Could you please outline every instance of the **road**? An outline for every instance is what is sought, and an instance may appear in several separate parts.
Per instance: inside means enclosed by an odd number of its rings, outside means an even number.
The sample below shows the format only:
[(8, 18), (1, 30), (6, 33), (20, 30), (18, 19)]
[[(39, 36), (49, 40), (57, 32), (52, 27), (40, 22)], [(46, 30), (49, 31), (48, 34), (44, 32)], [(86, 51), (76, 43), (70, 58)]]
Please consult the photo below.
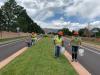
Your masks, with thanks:
[[(80, 47), (85, 50), (84, 56), (79, 56), (78, 54), (78, 59), (79, 63), (83, 65), (92, 75), (100, 75), (100, 51), (92, 47), (86, 46), (87, 45)], [(67, 49), (71, 54), (71, 47), (66, 47), (66, 51)], [(65, 46), (67, 46), (69, 42), (68, 40), (66, 41), (65, 42)]]
[[(24, 47), (28, 45), (27, 44), (25, 40), (25, 37), (24, 39), (20, 39), (13, 41), (12, 41), (8, 43), (0, 44), (0, 61), (4, 60), (5, 59), (10, 56)], [(42, 38), (42, 36), (40, 35), (38, 35), (37, 38), (38, 39)], [(30, 37), (26, 38), (28, 40), (26, 41), (30, 41)]]
[(4, 60), (5, 59), (14, 53), (26, 46), (26, 44), (24, 40), (22, 39), (20, 40), (18, 40), (15, 42), (16, 41), (4, 44), (1, 44), (0, 47), (0, 61)]
[[(80, 63), (81, 64), (93, 75), (100, 75), (100, 51), (92, 47), (86, 46), (86, 45), (82, 47), (85, 51), (84, 56), (78, 56), (78, 60)], [(8, 57), (22, 48), (26, 46), (26, 44), (24, 40), (18, 40), (18, 41), (5, 44), (1, 44), (0, 47), (0, 61), (1, 61), (7, 58)], [(66, 48), (66, 51), (67, 49), (70, 53), (71, 52), (71, 48), (67, 47)], [(66, 46), (68, 45), (69, 41), (67, 41), (69, 40), (65, 41), (65, 46)]]

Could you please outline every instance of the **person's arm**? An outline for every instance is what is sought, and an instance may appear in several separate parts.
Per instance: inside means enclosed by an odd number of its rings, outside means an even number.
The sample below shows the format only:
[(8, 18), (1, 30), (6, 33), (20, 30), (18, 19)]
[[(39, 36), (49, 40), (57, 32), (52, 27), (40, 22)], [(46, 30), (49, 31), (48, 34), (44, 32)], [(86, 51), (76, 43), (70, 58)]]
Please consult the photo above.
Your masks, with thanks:
[(79, 45), (83, 44), (82, 43), (81, 37), (79, 40)]
[(64, 41), (62, 41), (62, 48), (64, 45)]
[(69, 44), (71, 45), (73, 41), (74, 38), (72, 37)]
[(54, 41), (54, 46), (55, 44), (55, 39)]

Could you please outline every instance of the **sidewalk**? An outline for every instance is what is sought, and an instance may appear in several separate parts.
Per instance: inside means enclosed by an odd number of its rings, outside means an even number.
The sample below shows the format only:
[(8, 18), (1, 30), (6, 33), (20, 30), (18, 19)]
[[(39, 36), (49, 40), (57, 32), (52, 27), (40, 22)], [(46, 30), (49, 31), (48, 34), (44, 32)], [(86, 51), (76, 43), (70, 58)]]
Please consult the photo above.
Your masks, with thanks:
[(74, 68), (77, 72), (79, 75), (92, 75), (78, 62), (72, 62), (71, 59), (71, 55), (67, 52), (69, 51), (65, 51), (64, 56), (65, 54), (65, 56), (69, 61)]

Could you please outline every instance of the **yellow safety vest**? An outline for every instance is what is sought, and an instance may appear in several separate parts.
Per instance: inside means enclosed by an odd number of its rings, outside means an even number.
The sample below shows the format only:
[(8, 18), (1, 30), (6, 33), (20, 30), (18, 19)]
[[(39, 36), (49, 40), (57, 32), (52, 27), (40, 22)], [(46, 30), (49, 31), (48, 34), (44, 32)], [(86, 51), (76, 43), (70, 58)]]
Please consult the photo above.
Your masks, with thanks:
[(78, 37), (74, 37), (72, 40), (71, 44), (72, 46), (76, 46), (80, 45), (81, 41), (82, 40)]
[(32, 39), (35, 40), (36, 38), (36, 34), (34, 34), (33, 36), (32, 34)]
[(56, 37), (55, 39), (55, 43), (56, 45), (60, 45), (61, 47), (62, 43), (62, 40), (63, 42), (62, 38)]

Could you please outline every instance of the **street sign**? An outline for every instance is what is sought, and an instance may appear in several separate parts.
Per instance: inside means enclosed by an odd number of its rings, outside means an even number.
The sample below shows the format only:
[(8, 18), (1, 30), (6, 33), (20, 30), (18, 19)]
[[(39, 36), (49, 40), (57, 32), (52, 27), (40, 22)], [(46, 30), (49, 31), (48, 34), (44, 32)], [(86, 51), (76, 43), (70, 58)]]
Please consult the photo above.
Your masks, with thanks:
[(98, 31), (99, 30), (95, 29), (91, 32), (97, 33)]
[(19, 32), (20, 28), (18, 27), (16, 28), (17, 32)]

